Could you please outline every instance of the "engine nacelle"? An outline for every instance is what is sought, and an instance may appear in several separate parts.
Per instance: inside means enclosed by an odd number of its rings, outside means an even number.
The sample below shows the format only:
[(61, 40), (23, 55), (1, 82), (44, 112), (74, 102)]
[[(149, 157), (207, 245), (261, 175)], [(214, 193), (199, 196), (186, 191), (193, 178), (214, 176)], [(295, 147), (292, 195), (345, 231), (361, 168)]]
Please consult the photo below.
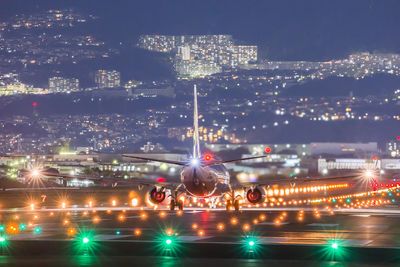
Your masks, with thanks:
[(263, 189), (259, 187), (256, 187), (252, 189), (247, 190), (246, 197), (249, 202), (253, 204), (262, 203), (264, 200), (265, 193), (264, 189)]
[(151, 202), (155, 204), (159, 204), (165, 200), (166, 196), (166, 194), (164, 190), (162, 189), (157, 189), (155, 186), (149, 193), (149, 197)]

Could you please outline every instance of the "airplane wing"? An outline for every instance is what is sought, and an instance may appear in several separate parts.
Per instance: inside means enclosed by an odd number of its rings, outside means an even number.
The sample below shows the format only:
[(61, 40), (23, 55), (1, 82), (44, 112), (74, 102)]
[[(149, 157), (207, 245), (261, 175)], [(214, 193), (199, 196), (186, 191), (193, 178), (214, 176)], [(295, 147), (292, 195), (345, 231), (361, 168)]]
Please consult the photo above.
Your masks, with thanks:
[(241, 182), (235, 183), (231, 185), (233, 189), (237, 189), (245, 187), (256, 186), (262, 186), (283, 185), (313, 182), (324, 182), (338, 180), (355, 178), (359, 178), (361, 174), (356, 174), (352, 173), (354, 174), (350, 174), (334, 176), (305, 177), (299, 178), (295, 177), (291, 178), (287, 177), (288, 178), (274, 179), (266, 179), (262, 181), (253, 182), (239, 183)]
[(172, 164), (182, 166), (188, 165), (186, 163), (177, 161), (167, 160), (151, 158), (143, 157), (133, 156), (127, 155), (123, 155), (123, 157), (137, 159), (145, 161), (159, 162), (162, 163)]
[[(59, 178), (67, 180), (90, 180), (95, 182), (106, 183), (111, 185), (126, 186), (162, 186), (166, 188), (174, 188), (182, 183), (178, 181), (169, 181), (164, 178), (134, 178), (128, 179), (109, 177), (88, 176), (76, 175), (71, 175), (45, 171), (39, 171), (41, 172), (35, 175), (42, 177), (46, 177)], [(27, 175), (29, 175), (28, 171), (23, 172)]]
[(261, 155), (263, 156), (258, 156), (243, 158), (227, 160), (215, 161), (212, 162), (208, 164), (204, 164), (207, 166), (217, 165), (221, 164), (230, 163), (241, 161), (243, 161), (255, 159), (264, 158), (268, 156), (266, 155)]

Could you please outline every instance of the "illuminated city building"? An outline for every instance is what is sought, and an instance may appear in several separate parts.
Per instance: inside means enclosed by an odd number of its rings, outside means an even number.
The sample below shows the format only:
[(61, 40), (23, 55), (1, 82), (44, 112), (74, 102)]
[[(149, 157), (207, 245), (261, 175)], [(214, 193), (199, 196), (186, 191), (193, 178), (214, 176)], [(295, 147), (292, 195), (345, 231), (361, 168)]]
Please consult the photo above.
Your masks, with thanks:
[(98, 88), (111, 88), (120, 87), (120, 83), (121, 77), (119, 72), (115, 70), (98, 70), (95, 75), (95, 82)]
[(368, 155), (379, 153), (378, 143), (374, 142), (364, 143), (337, 143), (333, 142), (327, 143), (320, 143), (314, 142), (316, 143), (311, 143), (310, 150), (311, 148), (311, 154), (314, 155), (326, 154), (339, 155), (349, 154)]
[(381, 169), (381, 161), (379, 160), (363, 159), (343, 158), (339, 158), (337, 159), (318, 159), (318, 172), (324, 174), (326, 174), (327, 171), (332, 170), (370, 170)]
[(386, 145), (386, 151), (389, 156), (394, 157), (399, 157), (400, 155), (400, 141), (393, 141), (395, 140), (388, 142)]
[(74, 92), (79, 90), (79, 80), (75, 78), (52, 77), (51, 77), (48, 82), (49, 90), (49, 92), (54, 93), (63, 93)]
[(239, 45), (235, 45), (231, 35), (196, 35), (174, 36), (152, 35), (142, 35), (139, 40), (139, 47), (152, 51), (174, 53), (174, 68), (179, 78), (189, 78), (202, 77), (221, 72), (225, 68), (235, 68), (240, 65), (245, 65), (256, 62), (258, 58), (257, 55), (258, 50), (257, 46)]

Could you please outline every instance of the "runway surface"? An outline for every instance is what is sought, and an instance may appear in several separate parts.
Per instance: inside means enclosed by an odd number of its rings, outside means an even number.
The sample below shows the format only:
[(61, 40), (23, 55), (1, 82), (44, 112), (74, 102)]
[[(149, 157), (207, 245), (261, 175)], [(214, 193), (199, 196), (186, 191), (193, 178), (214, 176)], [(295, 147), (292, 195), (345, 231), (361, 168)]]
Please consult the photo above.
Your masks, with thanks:
[(337, 240), (344, 246), (393, 247), (399, 246), (400, 236), (400, 211), (396, 209), (354, 209), (332, 210), (307, 208), (301, 209), (245, 209), (239, 212), (227, 212), (223, 210), (194, 209), (182, 211), (153, 210), (136, 208), (112, 207), (100, 208), (78, 208), (27, 210), (29, 209), (14, 209), (0, 210), (3, 229), (0, 230), (10, 240), (70, 240), (75, 238), (81, 233), (90, 232), (93, 241), (129, 241), (133, 242), (154, 241), (160, 235), (170, 235), (183, 242), (203, 242), (240, 243), (244, 236), (255, 236), (259, 244), (325, 244), (331, 240)]
[[(99, 201), (101, 194), (97, 193), (96, 197), (97, 201), (93, 206), (71, 204), (83, 202), (75, 198), (66, 203), (55, 202), (31, 206), (27, 201), (21, 202), (14, 195), (5, 201), (0, 209), (0, 237), (4, 237), (4, 242), (0, 246), (0, 265), (15, 266), (69, 266), (82, 265), (93, 266), (114, 264), (118, 263), (124, 265), (134, 261), (143, 266), (224, 266), (228, 265), (237, 266), (290, 266), (294, 264), (298, 266), (368, 266), (370, 260), (365, 260), (371, 253), (376, 261), (387, 266), (399, 258), (379, 258), (382, 253), (373, 254), (383, 248), (400, 255), (400, 209), (394, 204), (364, 209), (334, 208), (320, 205), (299, 207), (261, 208), (242, 208), (240, 212), (232, 211), (227, 212), (224, 208), (211, 209), (205, 208), (187, 208), (183, 211), (169, 211), (165, 206), (154, 209), (143, 207), (132, 207), (129, 202), (116, 203), (110, 202), (110, 196), (104, 201)], [(363, 255), (361, 263), (342, 264), (337, 262), (343, 260), (351, 262), (351, 254)], [(335, 257), (320, 257), (319, 253), (325, 250), (337, 252)], [(239, 256), (235, 259), (230, 258), (232, 251)], [(257, 258), (262, 254), (267, 256), (265, 261)], [(184, 258), (185, 252), (191, 250), (189, 258)], [(250, 260), (240, 259), (241, 256), (255, 258)], [(165, 249), (162, 253), (154, 251), (161, 248)], [(346, 257), (338, 258), (343, 251)], [(209, 255), (214, 259), (203, 259)], [(249, 247), (250, 241), (254, 241), (253, 246)], [(276, 255), (268, 259), (270, 253)], [(172, 245), (166, 243), (169, 238)], [(205, 250), (200, 254), (195, 251)], [(60, 256), (60, 251), (66, 255)], [(153, 255), (151, 258), (143, 256)], [(291, 262), (292, 257), (297, 259)]]

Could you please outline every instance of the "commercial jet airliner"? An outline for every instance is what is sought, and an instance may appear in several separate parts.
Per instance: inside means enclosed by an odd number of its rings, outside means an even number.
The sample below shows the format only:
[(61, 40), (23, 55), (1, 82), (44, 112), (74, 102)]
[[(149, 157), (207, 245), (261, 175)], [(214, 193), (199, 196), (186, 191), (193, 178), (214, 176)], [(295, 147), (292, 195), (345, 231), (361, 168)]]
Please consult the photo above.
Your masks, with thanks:
[[(170, 207), (171, 211), (177, 207), (183, 210), (183, 201), (177, 197), (179, 194), (184, 193), (190, 196), (198, 198), (213, 198), (213, 199), (227, 195), (229, 196), (226, 206), (228, 210), (232, 207), (239, 211), (239, 199), (234, 194), (234, 188), (231, 187), (229, 173), (224, 164), (224, 163), (248, 160), (267, 157), (265, 155), (252, 157), (229, 160), (217, 160), (210, 154), (202, 154), (200, 148), (198, 114), (197, 89), (195, 84), (194, 86), (193, 134), (193, 152), (192, 156), (188, 162), (182, 162), (143, 157), (140, 157), (124, 155), (124, 157), (132, 158), (141, 160), (159, 162), (181, 166), (180, 181), (172, 190), (174, 192), (171, 196)], [(165, 187), (155, 187), (150, 192), (150, 200), (155, 203), (161, 203), (166, 198)], [(248, 200), (254, 204), (262, 200), (262, 192), (258, 189), (252, 188), (247, 195)]]

